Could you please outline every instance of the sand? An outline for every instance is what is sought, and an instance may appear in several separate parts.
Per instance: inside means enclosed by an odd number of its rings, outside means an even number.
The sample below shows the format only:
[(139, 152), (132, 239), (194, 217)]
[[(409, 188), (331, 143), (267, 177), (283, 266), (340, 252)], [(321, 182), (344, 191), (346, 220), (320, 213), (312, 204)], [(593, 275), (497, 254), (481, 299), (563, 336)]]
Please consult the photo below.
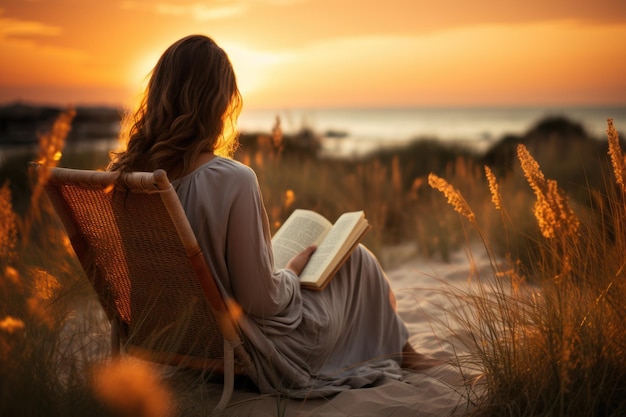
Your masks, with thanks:
[[(446, 327), (450, 325), (449, 315), (444, 309), (452, 304), (441, 291), (450, 287), (461, 288), (471, 284), (470, 275), (471, 266), (488, 271), (488, 258), (473, 251), (473, 262), (469, 262), (467, 254), (462, 251), (458, 253), (447, 263), (421, 259), (413, 256), (386, 272), (396, 294), (399, 313), (410, 331), (410, 341), (417, 351), (448, 363), (423, 371), (405, 371), (400, 380), (386, 379), (371, 387), (347, 390), (327, 399), (292, 400), (269, 395), (261, 395), (248, 385), (238, 384), (230, 403), (223, 415), (232, 416), (410, 416), (418, 417), (466, 415), (471, 408), (475, 397), (471, 395), (466, 382), (468, 377), (480, 381), (479, 371), (454, 366), (456, 355), (466, 353), (466, 348), (457, 338), (453, 339)], [(171, 382), (178, 390), (179, 411), (185, 416), (206, 415), (212, 410), (221, 393), (222, 385), (218, 382), (197, 384), (197, 377), (177, 374)]]

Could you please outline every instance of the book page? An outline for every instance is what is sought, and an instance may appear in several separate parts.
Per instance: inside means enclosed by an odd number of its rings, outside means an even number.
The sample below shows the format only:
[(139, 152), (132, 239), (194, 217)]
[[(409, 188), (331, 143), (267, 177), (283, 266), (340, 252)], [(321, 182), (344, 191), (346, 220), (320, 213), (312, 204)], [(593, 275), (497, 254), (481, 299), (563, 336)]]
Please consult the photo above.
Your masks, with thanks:
[(323, 238), (332, 225), (326, 218), (312, 211), (307, 210), (297, 209), (285, 222), (272, 239), (272, 244), (274, 255), (274, 260), (275, 268), (279, 269), (284, 268), (289, 260), (307, 247), (313, 244), (318, 244)]
[(341, 247), (345, 244), (350, 244), (353, 242), (347, 242), (348, 238), (353, 231), (355, 227), (363, 217), (363, 212), (354, 212), (350, 213), (346, 213), (339, 217), (332, 229), (328, 232), (300, 275), (301, 281), (316, 281), (324, 270), (331, 262)]

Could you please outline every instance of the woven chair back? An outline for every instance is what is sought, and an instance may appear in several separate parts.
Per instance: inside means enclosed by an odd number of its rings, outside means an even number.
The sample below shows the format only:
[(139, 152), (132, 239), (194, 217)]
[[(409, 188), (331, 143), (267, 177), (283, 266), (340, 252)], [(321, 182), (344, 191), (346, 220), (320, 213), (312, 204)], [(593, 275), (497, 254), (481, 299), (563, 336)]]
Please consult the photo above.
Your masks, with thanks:
[[(147, 352), (153, 360), (197, 367), (214, 367), (212, 360), (223, 357), (224, 329), (234, 344), (240, 344), (234, 325), (227, 316), (228, 310), (224, 301), (215, 291), (213, 279), (176, 195), (164, 172), (122, 174), (107, 172), (84, 171), (55, 168), (50, 173), (46, 190), (67, 231), (73, 246), (109, 318), (119, 322), (122, 342), (127, 351)], [(205, 288), (210, 283), (214, 292), (208, 295)], [(198, 276), (198, 270), (209, 276)]]

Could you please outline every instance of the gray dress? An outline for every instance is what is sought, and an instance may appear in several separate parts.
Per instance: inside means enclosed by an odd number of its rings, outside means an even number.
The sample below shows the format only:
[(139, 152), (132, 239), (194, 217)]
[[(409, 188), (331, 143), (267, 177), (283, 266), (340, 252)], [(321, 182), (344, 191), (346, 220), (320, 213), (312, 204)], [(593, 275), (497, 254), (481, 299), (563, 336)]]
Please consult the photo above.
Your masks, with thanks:
[(389, 287), (385, 276), (374, 256), (363, 246), (358, 247), (326, 288), (322, 291), (301, 290), (296, 275), (288, 270), (274, 268), (269, 224), (255, 173), (248, 167), (234, 160), (217, 157), (173, 183), (212, 271), (221, 283), (222, 291), (235, 299), (245, 312), (241, 326), (248, 349), (257, 369), (258, 377), (255, 382), (262, 393), (282, 393), (294, 397), (322, 396), (352, 387), (362, 387), (373, 383), (383, 376), (400, 377), (400, 353), (408, 338), (408, 331), (389, 303)]

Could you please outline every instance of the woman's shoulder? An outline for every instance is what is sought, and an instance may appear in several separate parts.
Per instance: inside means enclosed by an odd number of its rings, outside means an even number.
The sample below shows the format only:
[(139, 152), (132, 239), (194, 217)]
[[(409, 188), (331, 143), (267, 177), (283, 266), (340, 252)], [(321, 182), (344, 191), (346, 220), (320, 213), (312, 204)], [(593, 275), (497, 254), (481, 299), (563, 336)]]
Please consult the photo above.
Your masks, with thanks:
[(217, 156), (199, 167), (194, 171), (182, 180), (198, 181), (209, 180), (232, 185), (238, 183), (244, 184), (247, 183), (257, 183), (257, 176), (251, 168), (238, 161), (222, 157)]
[[(256, 175), (254, 171), (248, 166), (236, 160), (217, 156), (209, 163), (209, 168), (214, 168), (216, 170), (224, 173), (230, 178), (236, 178), (248, 180), (254, 180), (256, 183)], [(211, 167), (211, 162), (215, 164)]]
[(252, 169), (248, 166), (234, 159), (227, 158), (219, 156), (217, 156), (208, 162), (208, 166), (213, 164), (227, 170), (235, 172), (248, 173), (246, 174), (254, 173)]

